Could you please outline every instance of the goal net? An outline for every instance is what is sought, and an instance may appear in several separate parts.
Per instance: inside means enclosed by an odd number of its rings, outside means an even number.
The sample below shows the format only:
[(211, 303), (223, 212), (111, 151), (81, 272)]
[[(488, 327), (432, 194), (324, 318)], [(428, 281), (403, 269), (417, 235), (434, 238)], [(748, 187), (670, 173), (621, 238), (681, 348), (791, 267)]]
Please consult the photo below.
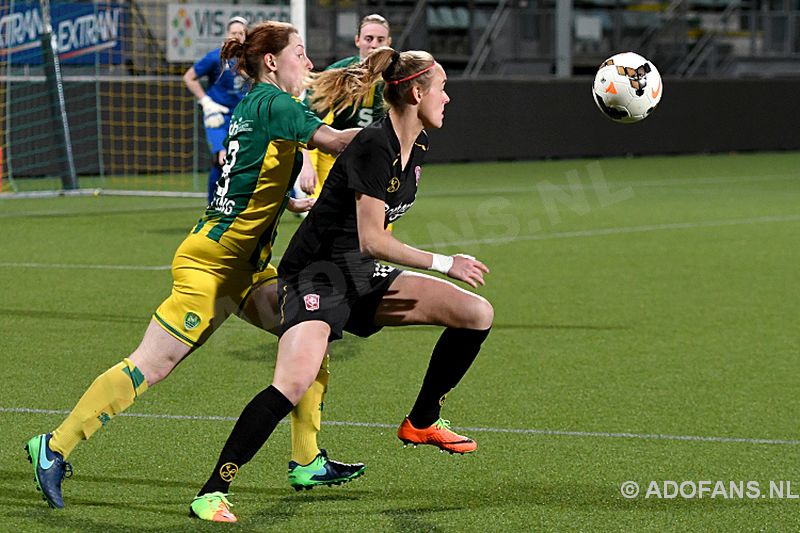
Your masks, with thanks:
[(209, 156), (197, 103), (182, 82), (182, 75), (197, 59), (223, 42), (228, 19), (238, 14), (253, 22), (267, 18), (289, 19), (289, 2), (276, 2), (266, 6), (255, 3), (173, 3), (163, 0), (5, 0), (0, 8), (0, 191), (23, 193), (80, 189), (111, 191), (165, 191), (204, 196)]

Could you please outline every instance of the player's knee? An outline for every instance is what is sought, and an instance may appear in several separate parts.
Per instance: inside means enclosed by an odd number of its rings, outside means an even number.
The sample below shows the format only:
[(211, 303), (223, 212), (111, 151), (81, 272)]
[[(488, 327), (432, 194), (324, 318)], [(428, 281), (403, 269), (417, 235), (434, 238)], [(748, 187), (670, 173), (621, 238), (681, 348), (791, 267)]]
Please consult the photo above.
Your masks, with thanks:
[(475, 306), (475, 316), (476, 326), (474, 329), (484, 330), (488, 329), (492, 326), (494, 317), (494, 311), (493, 307), (489, 301), (482, 297), (477, 297), (478, 301)]
[(493, 306), (484, 298), (477, 295), (473, 295), (468, 304), (463, 308), (464, 312), (462, 319), (463, 323), (458, 326), (467, 329), (484, 330), (488, 329), (492, 326), (494, 315)]
[(273, 381), (272, 385), (276, 387), (293, 405), (297, 405), (313, 382), (313, 380), (300, 379), (296, 379), (292, 378), (279, 380), (277, 379)]
[(143, 375), (148, 385), (152, 386), (159, 382), (168, 376), (181, 360), (181, 355), (168, 352), (156, 354), (147, 351), (141, 346), (128, 357)]
[(191, 350), (188, 346), (170, 337), (152, 338), (155, 336), (146, 334), (140, 345), (129, 357), (130, 361), (140, 370), (149, 386), (154, 385), (168, 376), (177, 365)]
[(137, 350), (129, 356), (129, 358), (142, 374), (147, 382), (148, 386), (152, 386), (164, 379), (176, 365), (171, 365), (165, 366), (157, 364), (152, 360), (145, 357), (141, 357), (141, 353)]

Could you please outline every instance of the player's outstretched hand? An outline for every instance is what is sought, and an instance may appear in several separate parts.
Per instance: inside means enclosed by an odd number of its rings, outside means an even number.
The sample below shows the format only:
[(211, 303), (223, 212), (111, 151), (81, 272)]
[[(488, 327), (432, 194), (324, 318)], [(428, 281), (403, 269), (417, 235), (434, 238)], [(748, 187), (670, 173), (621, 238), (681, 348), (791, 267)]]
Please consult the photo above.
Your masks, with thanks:
[(486, 285), (483, 278), (484, 274), (489, 273), (488, 267), (480, 261), (471, 256), (463, 254), (457, 254), (453, 256), (453, 265), (450, 269), (447, 274), (450, 277), (464, 282), (475, 288), (479, 285)]
[(290, 212), (297, 213), (301, 213), (309, 211), (312, 208), (316, 201), (317, 198), (309, 197), (298, 199), (290, 198), (288, 203), (287, 208)]

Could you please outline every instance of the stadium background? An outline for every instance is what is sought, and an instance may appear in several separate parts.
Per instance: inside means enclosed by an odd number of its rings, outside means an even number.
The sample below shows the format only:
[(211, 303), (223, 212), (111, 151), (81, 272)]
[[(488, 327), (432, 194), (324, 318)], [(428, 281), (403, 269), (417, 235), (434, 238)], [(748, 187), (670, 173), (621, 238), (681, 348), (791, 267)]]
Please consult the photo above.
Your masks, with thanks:
[[(446, 67), (450, 76), (449, 90), (457, 105), (448, 106), (448, 130), (434, 133), (433, 161), (512, 160), (565, 157), (691, 153), (800, 148), (800, 137), (792, 134), (796, 96), (800, 91), (800, 38), (800, 3), (789, 1), (720, 2), (582, 1), (568, 2), (455, 1), (306, 2), (307, 53), (319, 68), (353, 51), (352, 40), (359, 17), (371, 12), (384, 13), (391, 22), (396, 47), (429, 49)], [(112, 0), (55, 2), (51, 4), (54, 32), (59, 42), (70, 150), (79, 187), (121, 188), (201, 191), (208, 158), (197, 107), (179, 77), (202, 50), (218, 45), (225, 19), (231, 14), (289, 19), (290, 4), (249, 2), (215, 4)], [(70, 168), (59, 110), (42, 58), (40, 33), (42, 26), (38, 0), (11, 0), (0, 7), (0, 123), (4, 190), (60, 189), (59, 181)], [(633, 129), (621, 129), (595, 112), (589, 93), (591, 75), (602, 60), (620, 50), (635, 50), (656, 62), (665, 80), (665, 111)]]
[[(449, 397), (443, 414), (480, 444), (472, 456), (452, 457), (429, 448), (403, 450), (393, 431), (415, 396), (439, 327), (389, 328), (366, 341), (348, 336), (332, 347), (332, 372), (320, 442), (338, 459), (366, 462), (368, 475), (346, 486), (294, 493), (285, 481), (290, 439), (286, 423), (237, 479), (232, 498), (242, 531), (798, 531), (800, 486), (798, 369), (800, 152), (798, 148), (798, 2), (481, 2), (308, 2), (308, 50), (317, 67), (351, 52), (357, 18), (377, 10), (392, 20), (397, 46), (430, 48), (449, 69), (451, 101), (443, 130), (433, 133), (431, 157), (439, 162), (425, 166), (415, 207), (393, 229), (403, 242), (442, 253), (469, 253), (490, 265), (486, 286), (476, 290), (496, 307), (494, 330), (464, 381)], [(62, 47), (60, 55), (78, 191), (61, 195), (65, 164), (57, 95), (46, 85), (33, 2), (0, 1), (0, 123), (4, 156), (0, 222), (0, 525), (16, 532), (196, 531), (204, 527), (186, 516), (188, 503), (201, 484), (242, 407), (271, 375), (277, 340), (232, 318), (188, 361), (71, 456), (76, 475), (64, 482), (65, 512), (55, 514), (38, 498), (22, 445), (33, 435), (55, 428), (93, 379), (136, 346), (153, 310), (170, 290), (172, 254), (204, 208), (206, 158), (200, 111), (179, 78), (190, 62), (168, 60), (188, 44), (177, 34), (197, 7), (202, 27), (219, 30), (232, 10), (284, 13), (292, 6), (216, 2), (211, 19), (201, 4), (132, 1), (52, 3)], [(602, 117), (589, 96), (592, 73), (608, 54), (634, 48), (656, 63), (665, 78), (665, 97), (653, 116), (633, 127), (615, 124)], [(652, 481), (759, 482), (766, 498), (626, 498), (620, 491), (625, 481)], [(276, 261), (301, 221), (287, 214), (275, 242)], [(771, 479), (785, 489), (782, 499), (765, 492)], [(87, 40), (87, 20), (101, 30)]]

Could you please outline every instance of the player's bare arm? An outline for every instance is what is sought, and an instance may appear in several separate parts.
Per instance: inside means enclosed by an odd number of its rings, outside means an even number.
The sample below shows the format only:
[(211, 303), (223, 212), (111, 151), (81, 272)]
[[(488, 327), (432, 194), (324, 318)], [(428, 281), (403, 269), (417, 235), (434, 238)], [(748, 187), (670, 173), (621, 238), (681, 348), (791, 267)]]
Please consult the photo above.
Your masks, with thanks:
[[(475, 287), (486, 284), (482, 276), (490, 271), (483, 263), (470, 256), (459, 254), (452, 256), (442, 256), (406, 245), (394, 237), (391, 232), (385, 231), (384, 226), (385, 209), (383, 200), (357, 193), (356, 198), (357, 222), (360, 248), (361, 252), (379, 260), (383, 260), (415, 268), (436, 270)], [(436, 263), (443, 260), (448, 262), (443, 266)]]
[(199, 79), (194, 67), (190, 67), (183, 75), (183, 80), (186, 86), (193, 95), (195, 96), (198, 101), (207, 95), (206, 94)]
[(361, 129), (362, 128), (351, 128), (343, 130), (338, 130), (326, 125), (322, 125), (316, 130), (308, 144), (309, 148), (317, 148), (327, 153), (333, 154), (337, 154), (343, 151)]

